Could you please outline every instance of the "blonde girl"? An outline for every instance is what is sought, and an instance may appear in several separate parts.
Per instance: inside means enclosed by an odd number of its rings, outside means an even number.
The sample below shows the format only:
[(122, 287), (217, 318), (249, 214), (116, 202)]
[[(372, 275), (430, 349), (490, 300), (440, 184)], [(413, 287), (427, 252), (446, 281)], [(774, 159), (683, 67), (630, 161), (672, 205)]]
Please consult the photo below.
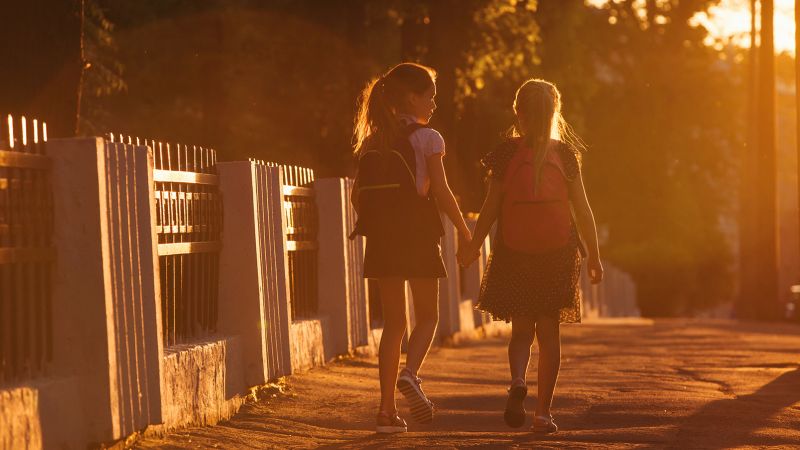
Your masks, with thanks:
[(551, 414), (551, 404), (560, 366), (560, 322), (580, 322), (580, 291), (578, 286), (581, 267), (581, 253), (588, 251), (588, 267), (593, 283), (601, 282), (603, 271), (598, 248), (594, 218), (582, 182), (580, 159), (580, 142), (571, 132), (561, 114), (561, 96), (555, 85), (539, 78), (524, 83), (517, 91), (513, 107), (516, 117), (512, 135), (484, 157), (482, 163), (488, 170), (489, 185), (471, 243), (460, 249), (459, 260), (462, 265), (471, 263), (478, 253), (478, 244), (484, 240), (493, 224), (497, 222), (497, 238), (484, 275), (477, 307), (491, 314), (494, 319), (512, 322), (512, 332), (508, 352), (511, 379), (504, 417), (508, 426), (521, 427), (526, 421), (524, 401), (527, 394), (526, 375), (534, 338), (539, 342), (537, 398), (532, 430), (539, 432), (554, 432), (558, 429)]

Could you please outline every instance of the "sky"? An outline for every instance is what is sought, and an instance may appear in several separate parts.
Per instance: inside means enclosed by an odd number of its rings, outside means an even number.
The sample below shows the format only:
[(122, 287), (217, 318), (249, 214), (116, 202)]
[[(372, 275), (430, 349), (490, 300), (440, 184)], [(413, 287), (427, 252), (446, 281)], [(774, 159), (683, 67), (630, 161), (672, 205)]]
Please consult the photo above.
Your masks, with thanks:
[[(714, 37), (723, 38), (731, 37), (743, 45), (749, 45), (749, 34), (750, 23), (749, 0), (721, 0), (719, 5), (712, 7), (707, 14), (700, 15), (694, 19), (705, 25)], [(782, 52), (787, 51), (794, 54), (794, 0), (775, 0), (775, 42), (776, 52)], [(601, 5), (610, 0), (586, 0), (588, 4)]]
[[(750, 23), (749, 0), (722, 0), (718, 6), (712, 8), (709, 12), (710, 23), (707, 23), (709, 30), (716, 36), (746, 35), (749, 33)], [(774, 19), (775, 31), (775, 42), (776, 52), (787, 51), (794, 54), (794, 35), (795, 31), (794, 20), (794, 0), (775, 0), (775, 15)], [(744, 40), (743, 45), (749, 45), (749, 36)]]

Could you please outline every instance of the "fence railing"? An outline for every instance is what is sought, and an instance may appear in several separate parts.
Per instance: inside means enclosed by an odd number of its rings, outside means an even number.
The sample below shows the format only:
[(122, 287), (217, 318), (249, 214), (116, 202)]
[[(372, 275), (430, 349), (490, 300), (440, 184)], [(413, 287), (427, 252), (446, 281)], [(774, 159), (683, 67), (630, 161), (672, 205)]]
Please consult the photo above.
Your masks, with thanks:
[(44, 153), (47, 134), (46, 124), (37, 120), (28, 121), (25, 117), (15, 120), (10, 114), (0, 125), (0, 384), (10, 383), (43, 375), (52, 357), (51, 275), (54, 252), (52, 245), (53, 215), (49, 174), (50, 160)]
[(172, 145), (154, 141), (112, 135), (111, 138), (130, 143), (151, 146), (154, 154), (154, 183), (161, 296), (163, 343), (168, 346), (175, 345), (213, 334), (216, 330), (218, 309), (219, 251), (221, 247), (222, 213), (216, 171), (216, 152), (211, 149), (177, 144)]
[(293, 320), (312, 318), (316, 317), (318, 310), (318, 292), (317, 242), (318, 220), (314, 191), (310, 186), (314, 179), (314, 170), (293, 166), (283, 166), (282, 168), (284, 182), (283, 191), (285, 212), (287, 221), (286, 235), (287, 241), (291, 312)]

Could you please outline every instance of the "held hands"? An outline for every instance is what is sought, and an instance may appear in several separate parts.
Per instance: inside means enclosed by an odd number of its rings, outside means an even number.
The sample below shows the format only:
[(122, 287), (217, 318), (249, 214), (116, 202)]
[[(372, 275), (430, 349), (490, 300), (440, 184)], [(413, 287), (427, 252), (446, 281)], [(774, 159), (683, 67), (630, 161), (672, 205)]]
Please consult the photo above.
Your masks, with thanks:
[(479, 249), (475, 249), (472, 241), (471, 236), (461, 236), (459, 240), (459, 247), (457, 253), (457, 260), (460, 266), (467, 267), (471, 265), (481, 254)]
[(603, 278), (604, 271), (599, 256), (591, 256), (587, 263), (587, 268), (590, 276), (591, 284), (597, 284), (601, 282)]

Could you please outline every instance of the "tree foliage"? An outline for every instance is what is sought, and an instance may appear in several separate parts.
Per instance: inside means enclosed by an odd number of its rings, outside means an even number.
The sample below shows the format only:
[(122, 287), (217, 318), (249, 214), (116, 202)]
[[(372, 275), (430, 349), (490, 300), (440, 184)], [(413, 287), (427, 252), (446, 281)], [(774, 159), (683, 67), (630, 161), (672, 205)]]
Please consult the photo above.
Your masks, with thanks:
[(45, 0), (32, 0), (23, 2), (3, 2), (3, 25), (0, 29), (0, 59), (4, 67), (0, 72), (0, 114), (10, 113), (19, 116), (33, 117), (47, 122), (49, 137), (65, 137), (74, 135), (76, 128), (78, 89), (81, 71), (81, 22), (80, 13), (82, 0), (67, 0), (56, 2)]
[(715, 0), (614, 0), (597, 9), (579, 0), (408, 0), (330, 2), (319, 0), (140, 0), (134, 3), (99, 0), (107, 16), (98, 22), (98, 40), (112, 56), (113, 42), (103, 38), (109, 32), (119, 49), (116, 62), (109, 59), (99, 73), (99, 95), (90, 101), (105, 114), (105, 126), (117, 131), (216, 147), (224, 159), (253, 157), (314, 166), (320, 175), (349, 175), (352, 167), (350, 136), (357, 94), (370, 77), (402, 60), (416, 60), (439, 70), (437, 109), (433, 125), (444, 133), (448, 147), (447, 170), (467, 209), (479, 208), (484, 185), (478, 159), (493, 147), (513, 121), (511, 106), (515, 89), (528, 77), (538, 76), (553, 80), (563, 92), (566, 116), (590, 147), (583, 161), (589, 194), (602, 233), (604, 255), (636, 278), (642, 310), (649, 315), (688, 313), (727, 298), (731, 292), (731, 221), (736, 182), (735, 158), (741, 148), (743, 95), (739, 50), (708, 45), (708, 32), (692, 17), (714, 4)]
[(586, 155), (588, 184), (598, 220), (608, 231), (606, 255), (635, 277), (643, 313), (659, 315), (691, 312), (730, 297), (732, 290), (731, 264), (732, 224), (736, 195), (736, 159), (743, 141), (743, 86), (739, 50), (728, 48), (719, 49), (706, 45), (707, 31), (690, 19), (716, 2), (703, 0), (673, 0), (634, 5), (635, 1), (612, 2), (590, 16), (592, 38), (589, 50), (600, 85), (585, 110), (586, 137), (592, 151)]
[(85, 135), (94, 135), (101, 134), (107, 131), (110, 113), (99, 100), (105, 97), (124, 92), (127, 86), (123, 77), (123, 66), (117, 54), (117, 47), (113, 33), (114, 25), (109, 21), (103, 8), (98, 4), (98, 0), (85, 0), (83, 15), (83, 70), (82, 77), (80, 113), (78, 119), (78, 134)]

